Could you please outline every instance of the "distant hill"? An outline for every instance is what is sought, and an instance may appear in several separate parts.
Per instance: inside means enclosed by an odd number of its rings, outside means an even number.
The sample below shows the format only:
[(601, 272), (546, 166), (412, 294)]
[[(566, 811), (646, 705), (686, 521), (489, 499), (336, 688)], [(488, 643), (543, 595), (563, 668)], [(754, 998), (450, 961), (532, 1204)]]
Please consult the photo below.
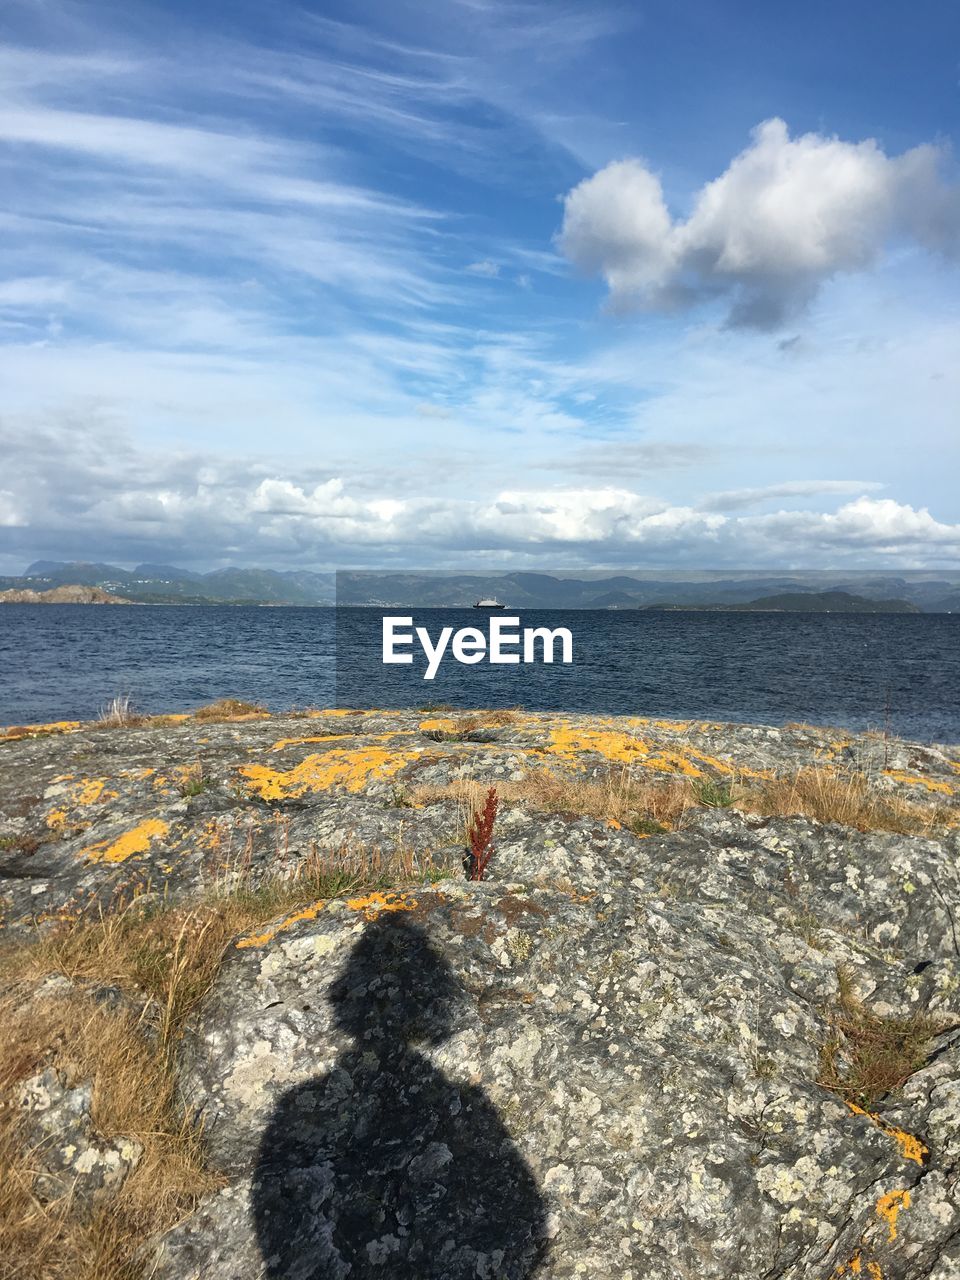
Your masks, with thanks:
[(922, 613), (921, 609), (916, 605), (900, 599), (871, 599), (844, 591), (837, 591), (780, 593), (741, 603), (695, 605), (689, 604), (647, 606), (652, 609), (723, 611), (746, 611), (869, 613)]
[(920, 613), (921, 609), (915, 604), (899, 599), (871, 599), (844, 591), (826, 591), (818, 593), (786, 593), (760, 598), (750, 603), (729, 606), (738, 610), (760, 610), (822, 612), (882, 613)]
[(132, 601), (114, 595), (99, 588), (78, 584), (61, 585), (44, 591), (28, 589), (9, 589), (0, 591), (0, 604), (86, 604), (109, 605), (130, 605)]
[(161, 564), (140, 564), (131, 570), (104, 563), (37, 561), (28, 566), (22, 578), (0, 579), (0, 587), (42, 590), (74, 584), (96, 587), (138, 603), (319, 605), (334, 603), (334, 582), (332, 574), (297, 570), (285, 571), (258, 569), (230, 568), (201, 573)]
[(89, 585), (136, 603), (167, 603), (205, 605), (344, 605), (414, 608), (469, 607), (480, 597), (495, 596), (510, 609), (561, 609), (730, 608), (859, 612), (960, 612), (960, 572), (900, 574), (859, 572), (745, 571), (717, 572), (667, 571), (581, 575), (527, 571), (494, 572), (346, 571), (339, 573), (235, 567), (199, 572), (164, 563), (142, 563), (131, 569), (103, 563), (40, 560), (30, 564), (22, 576), (0, 578), (0, 589), (45, 591), (61, 586)]

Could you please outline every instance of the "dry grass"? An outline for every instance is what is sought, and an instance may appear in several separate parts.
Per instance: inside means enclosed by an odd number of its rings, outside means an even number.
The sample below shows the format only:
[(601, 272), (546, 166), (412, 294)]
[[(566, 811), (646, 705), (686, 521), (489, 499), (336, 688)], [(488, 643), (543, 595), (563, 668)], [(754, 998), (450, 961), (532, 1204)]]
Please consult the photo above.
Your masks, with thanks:
[(197, 709), (192, 713), (193, 719), (204, 722), (224, 721), (258, 715), (269, 715), (267, 708), (261, 704), (249, 702), (233, 698), (222, 698)]
[(145, 718), (134, 710), (130, 695), (117, 695), (101, 708), (96, 722), (100, 727), (117, 728), (138, 726), (143, 723)]
[(876, 790), (865, 774), (810, 767), (799, 770), (796, 774), (758, 782), (736, 789), (734, 802), (738, 808), (768, 816), (802, 815), (826, 823), (838, 823), (866, 831), (885, 831), (906, 834), (926, 834), (946, 825), (952, 815), (944, 806), (916, 804), (893, 793)]
[(833, 1030), (821, 1051), (819, 1084), (841, 1095), (846, 1101), (866, 1110), (873, 1108), (882, 1097), (899, 1089), (929, 1058), (930, 1040), (951, 1026), (950, 1022), (919, 1013), (906, 1018), (882, 1017), (868, 1010), (855, 994), (849, 975), (841, 969), (837, 1007), (831, 1019)]
[[(129, 695), (117, 695), (101, 708), (95, 726), (102, 728), (124, 728), (148, 726), (153, 727), (174, 726), (183, 722), (183, 717), (164, 714), (146, 715), (136, 711)], [(199, 708), (191, 713), (191, 718), (202, 723), (226, 722), (270, 715), (267, 708), (260, 704), (233, 698), (222, 698)]]
[(427, 735), (439, 741), (461, 741), (483, 736), (489, 731), (517, 725), (522, 721), (524, 714), (521, 708), (506, 708), (493, 710), (461, 713), (454, 716), (443, 715), (443, 725), (433, 729), (425, 730)]
[[(131, 1280), (141, 1273), (136, 1254), (146, 1238), (181, 1219), (218, 1181), (204, 1166), (200, 1135), (178, 1112), (173, 1061), (184, 1026), (212, 984), (232, 939), (317, 900), (440, 878), (444, 870), (404, 849), (392, 855), (353, 846), (329, 853), (314, 852), (292, 875), (254, 883), (248, 875), (192, 904), (157, 908), (135, 899), (116, 912), (62, 926), (2, 955), (0, 970), (12, 995), (0, 1004), (4, 1034), (0, 1043), (0, 1098), (7, 1100), (21, 1082), (49, 1065), (65, 1072), (70, 1080), (93, 1080), (93, 1123), (101, 1136), (132, 1136), (145, 1146), (142, 1162), (111, 1201), (84, 1220), (67, 1197), (44, 1206), (33, 1194), (32, 1158), (18, 1140), (15, 1109), (0, 1102), (0, 1277), (8, 1280)], [(26, 1003), (39, 981), (49, 974), (62, 974), (77, 984), (73, 992)], [(86, 987), (112, 986), (134, 998), (131, 1008), (94, 1003)]]
[(10, 998), (0, 1008), (5, 1033), (0, 1047), (0, 1089), (5, 1095), (22, 1080), (50, 1065), (65, 1073), (68, 1081), (93, 1080), (92, 1122), (102, 1137), (134, 1136), (144, 1146), (142, 1159), (114, 1199), (85, 1217), (77, 1212), (68, 1195), (45, 1206), (32, 1193), (35, 1159), (21, 1146), (10, 1109), (0, 1109), (0, 1160), (5, 1172), (0, 1187), (0, 1273), (8, 1280), (128, 1280), (140, 1272), (135, 1251), (154, 1232), (168, 1226), (192, 1209), (200, 1196), (214, 1189), (218, 1181), (204, 1166), (199, 1132), (179, 1116), (169, 1056), (151, 1045), (135, 1013), (101, 1006), (79, 991), (69, 996), (35, 1000), (26, 1008)]
[[(696, 803), (689, 782), (679, 779), (656, 782), (640, 780), (628, 769), (612, 770), (593, 778), (558, 773), (544, 769), (532, 772), (519, 781), (495, 783), (501, 802), (526, 804), (540, 811), (590, 817), (606, 822), (613, 821), (643, 835), (680, 826), (685, 811)], [(422, 786), (412, 792), (410, 798), (414, 804), (423, 805), (447, 799), (457, 800), (460, 826), (465, 831), (475, 810), (482, 805), (490, 783), (482, 780), (460, 779), (444, 786)]]
[[(766, 780), (662, 778), (654, 780), (626, 767), (591, 776), (535, 770), (519, 781), (495, 783), (502, 802), (527, 804), (533, 809), (613, 821), (642, 835), (681, 827), (686, 813), (699, 807), (734, 808), (767, 816), (804, 816), (826, 823), (837, 823), (863, 830), (925, 835), (938, 831), (957, 817), (954, 811), (939, 805), (913, 803), (893, 793), (876, 790), (865, 775), (806, 767), (793, 775)], [(491, 780), (460, 779), (442, 786), (422, 786), (403, 794), (403, 804), (425, 805), (449, 798), (457, 801), (462, 831), (486, 793)]]

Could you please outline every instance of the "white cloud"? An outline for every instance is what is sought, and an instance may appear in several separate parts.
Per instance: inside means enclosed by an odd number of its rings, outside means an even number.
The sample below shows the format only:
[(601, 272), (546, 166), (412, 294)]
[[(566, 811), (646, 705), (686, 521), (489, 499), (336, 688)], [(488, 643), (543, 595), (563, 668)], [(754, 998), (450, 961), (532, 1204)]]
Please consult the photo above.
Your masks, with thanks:
[(499, 264), (489, 259), (485, 259), (471, 263), (467, 266), (466, 270), (471, 273), (480, 276), (490, 278), (495, 278), (499, 276), (501, 268)]
[[(36, 429), (29, 440), (11, 425), (1, 432), (11, 488), (0, 493), (0, 556), (10, 570), (20, 548), (24, 562), (37, 556), (117, 560), (163, 559), (192, 566), (231, 562), (320, 567), (395, 562), (398, 557), (424, 564), (539, 562), (548, 563), (775, 566), (960, 564), (960, 525), (941, 522), (925, 508), (860, 494), (834, 511), (780, 510), (766, 514), (731, 514), (669, 501), (619, 484), (479, 488), (466, 497), (421, 488), (408, 494), (362, 484), (360, 477), (318, 472), (269, 459), (228, 460), (212, 454), (161, 454), (143, 450), (110, 425), (73, 422)], [(780, 485), (783, 494), (800, 494), (803, 483)], [(850, 482), (824, 482), (819, 489), (838, 491)]]
[(857, 480), (810, 480), (806, 481), (790, 481), (772, 485), (723, 491), (711, 495), (698, 504), (698, 509), (704, 511), (725, 512), (758, 505), (780, 498), (798, 498), (832, 494), (860, 494), (885, 487), (880, 482)]
[(874, 139), (853, 143), (813, 133), (791, 138), (783, 120), (771, 119), (755, 128), (751, 143), (718, 178), (699, 189), (688, 219), (674, 218), (668, 210), (660, 178), (638, 159), (612, 162), (567, 194), (559, 247), (578, 268), (605, 278), (614, 307), (669, 308), (719, 295), (729, 303), (731, 323), (764, 328), (777, 326), (804, 306), (831, 275), (869, 268), (893, 237), (911, 237), (928, 246), (950, 251), (960, 245), (960, 189), (947, 185), (938, 173), (939, 152), (926, 145), (889, 158)]

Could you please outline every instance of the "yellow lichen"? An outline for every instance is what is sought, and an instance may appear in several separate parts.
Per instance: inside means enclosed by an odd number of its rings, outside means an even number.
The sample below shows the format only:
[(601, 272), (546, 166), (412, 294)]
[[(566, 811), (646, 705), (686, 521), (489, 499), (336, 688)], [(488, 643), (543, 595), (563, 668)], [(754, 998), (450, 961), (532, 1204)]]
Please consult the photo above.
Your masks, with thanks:
[(29, 736), (65, 733), (76, 731), (82, 727), (81, 722), (77, 721), (63, 721), (39, 724), (21, 725), (15, 725), (0, 729), (0, 739), (17, 739)]
[(413, 911), (418, 905), (418, 900), (402, 893), (391, 893), (374, 892), (365, 896), (347, 900), (346, 906), (355, 911), (362, 911), (367, 918), (371, 919), (384, 912)]
[(147, 819), (112, 842), (102, 841), (81, 850), (78, 855), (93, 862), (120, 863), (137, 854), (146, 852), (153, 840), (161, 838), (167, 834), (169, 829), (168, 824), (158, 819)]
[(106, 789), (106, 782), (102, 779), (83, 779), (70, 786), (65, 807), (52, 810), (46, 817), (46, 825), (53, 830), (61, 830), (67, 823), (70, 806), (89, 806), (118, 796), (116, 791)]
[(954, 787), (949, 783), (916, 775), (901, 770), (885, 769), (883, 775), (895, 781), (909, 785), (921, 786), (929, 791), (949, 795), (954, 795)]
[(334, 709), (312, 709), (306, 712), (307, 718), (345, 717), (354, 716), (364, 716), (374, 713), (370, 710)]
[(900, 1189), (881, 1195), (876, 1204), (876, 1214), (887, 1223), (888, 1231), (888, 1238), (891, 1242), (896, 1239), (898, 1234), (897, 1223), (900, 1212), (909, 1208), (911, 1203), (911, 1195), (908, 1189)]
[(113, 791), (105, 792), (106, 782), (102, 779), (85, 779), (79, 784), (79, 788), (75, 796), (75, 803), (79, 805), (91, 805), (98, 801), (116, 797), (117, 793)]
[(235, 945), (239, 949), (264, 946), (269, 944), (279, 934), (300, 921), (315, 919), (323, 909), (325, 905), (325, 900), (318, 900), (317, 902), (294, 913), (277, 924), (259, 934), (248, 935), (238, 940)]
[(289, 797), (301, 797), (308, 793), (340, 786), (349, 791), (358, 792), (373, 778), (383, 779), (394, 775), (419, 754), (418, 750), (393, 752), (377, 746), (365, 746), (349, 750), (335, 749), (322, 754), (311, 754), (288, 771), (274, 770), (265, 765), (251, 764), (241, 766), (238, 771), (247, 781), (249, 790), (264, 800), (279, 800)]
[(588, 752), (595, 752), (611, 762), (639, 766), (648, 770), (700, 779), (706, 770), (726, 775), (735, 773), (734, 767), (726, 762), (690, 747), (682, 749), (655, 748), (645, 739), (618, 729), (598, 728), (575, 728), (567, 723), (551, 730), (546, 750), (582, 768), (581, 754)]
[(883, 1133), (892, 1138), (898, 1144), (902, 1158), (915, 1162), (922, 1166), (925, 1156), (929, 1154), (929, 1149), (919, 1138), (885, 1122), (877, 1113), (868, 1111), (851, 1101), (847, 1101), (848, 1108), (855, 1114), (864, 1116), (873, 1122)]

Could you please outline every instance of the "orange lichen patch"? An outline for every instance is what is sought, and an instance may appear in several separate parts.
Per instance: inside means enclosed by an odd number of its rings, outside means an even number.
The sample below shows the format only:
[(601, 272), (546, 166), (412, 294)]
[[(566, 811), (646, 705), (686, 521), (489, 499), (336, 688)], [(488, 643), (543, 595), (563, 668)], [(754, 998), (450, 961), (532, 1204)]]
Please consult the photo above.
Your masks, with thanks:
[(112, 842), (102, 841), (81, 850), (78, 855), (93, 862), (120, 863), (137, 854), (146, 852), (153, 841), (166, 835), (169, 829), (168, 824), (158, 819), (147, 819)]
[(203, 828), (197, 837), (197, 841), (201, 848), (208, 851), (213, 851), (219, 848), (222, 842), (222, 835), (218, 819), (212, 818), (206, 821)]
[(316, 919), (326, 904), (326, 900), (318, 900), (317, 902), (294, 913), (262, 933), (249, 935), (239, 939), (234, 945), (239, 949), (263, 946), (267, 945), (281, 933), (300, 921)]
[(411, 911), (416, 909), (418, 905), (418, 900), (403, 893), (390, 893), (374, 892), (366, 896), (347, 900), (346, 906), (352, 910), (363, 912), (367, 919), (372, 919), (383, 912)]
[(612, 762), (630, 765), (637, 764), (645, 769), (694, 778), (704, 777), (705, 769), (730, 776), (736, 771), (730, 764), (693, 748), (678, 750), (654, 747), (644, 738), (615, 729), (580, 729), (564, 724), (551, 731), (546, 751), (570, 761), (579, 767), (584, 767), (580, 757), (582, 753), (595, 752)]
[(904, 1159), (913, 1161), (920, 1165), (923, 1164), (925, 1156), (929, 1154), (929, 1149), (919, 1138), (885, 1122), (877, 1113), (868, 1111), (851, 1101), (847, 1100), (846, 1104), (852, 1113), (864, 1116), (872, 1122), (884, 1133), (895, 1140), (900, 1148), (901, 1155)]
[(63, 721), (42, 724), (20, 725), (9, 726), (0, 730), (0, 739), (15, 739), (46, 734), (59, 734), (72, 732), (82, 728), (81, 721)]
[(639, 762), (651, 753), (649, 744), (640, 738), (622, 731), (597, 729), (578, 729), (565, 723), (551, 731), (546, 750), (555, 755), (580, 763), (577, 757), (586, 752), (595, 752), (612, 761), (623, 763)]
[(912, 774), (899, 770), (885, 769), (883, 775), (897, 781), (908, 785), (923, 786), (927, 791), (950, 795), (954, 795), (954, 787), (950, 783)]
[(311, 709), (306, 712), (307, 718), (346, 717), (358, 715), (365, 716), (374, 713), (370, 710), (336, 709)]
[(106, 782), (102, 779), (83, 779), (70, 786), (66, 807), (53, 810), (46, 818), (46, 825), (54, 831), (66, 825), (70, 808), (80, 806), (88, 806), (117, 797), (117, 791), (106, 789)]
[(289, 797), (301, 797), (308, 793), (340, 786), (349, 791), (358, 792), (373, 778), (381, 779), (393, 776), (422, 752), (418, 750), (392, 752), (377, 746), (366, 746), (348, 750), (335, 749), (322, 754), (312, 754), (288, 771), (274, 770), (264, 765), (252, 764), (240, 766), (239, 773), (248, 780), (248, 789), (264, 800), (279, 800)]
[(911, 1203), (911, 1195), (908, 1189), (900, 1189), (881, 1195), (876, 1204), (876, 1214), (887, 1223), (888, 1231), (888, 1238), (891, 1242), (896, 1239), (898, 1234), (897, 1223), (900, 1212), (909, 1208)]
[(425, 732), (453, 732), (456, 727), (455, 722), (450, 718), (429, 718), (420, 722), (419, 729)]
[(833, 1273), (833, 1280), (839, 1280), (843, 1277), (850, 1276), (864, 1276), (868, 1280), (883, 1280), (883, 1273), (879, 1263), (864, 1259), (861, 1251), (857, 1250), (847, 1263), (840, 1264)]
[(88, 779), (81, 782), (74, 799), (77, 805), (90, 805), (111, 798), (116, 798), (117, 793), (113, 791), (105, 791), (106, 783), (104, 779)]

